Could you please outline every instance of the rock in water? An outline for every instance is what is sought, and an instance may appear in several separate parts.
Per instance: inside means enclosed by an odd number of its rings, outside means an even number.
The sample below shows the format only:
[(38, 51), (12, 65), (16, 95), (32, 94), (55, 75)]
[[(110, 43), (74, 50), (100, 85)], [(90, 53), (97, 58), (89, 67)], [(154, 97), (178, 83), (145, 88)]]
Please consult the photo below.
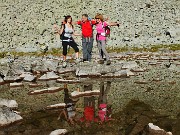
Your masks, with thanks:
[(15, 122), (21, 121), (23, 118), (19, 115), (12, 111), (10, 108), (3, 106), (4, 107), (0, 107), (0, 127), (6, 126)]
[(58, 129), (56, 130), (51, 132), (50, 135), (64, 135), (68, 132), (67, 131), (66, 129)]
[(10, 108), (17, 108), (18, 106), (17, 102), (15, 100), (11, 100), (5, 99), (0, 98), (0, 106), (6, 106)]

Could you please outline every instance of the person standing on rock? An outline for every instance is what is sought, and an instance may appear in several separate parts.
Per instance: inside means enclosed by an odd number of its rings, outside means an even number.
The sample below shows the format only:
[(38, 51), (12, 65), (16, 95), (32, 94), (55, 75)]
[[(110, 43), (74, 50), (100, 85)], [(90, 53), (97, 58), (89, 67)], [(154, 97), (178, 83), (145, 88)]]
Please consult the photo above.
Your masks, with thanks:
[(105, 46), (106, 48), (106, 32), (105, 28), (108, 26), (118, 26), (119, 28), (119, 24), (114, 22), (110, 23), (109, 23), (105, 21), (104, 20), (103, 15), (101, 14), (97, 14), (95, 17), (97, 23), (96, 25), (96, 29), (97, 33), (96, 38), (98, 49), (99, 50), (100, 62), (98, 63), (103, 64), (104, 64), (103, 54), (104, 55), (106, 56), (107, 63), (105, 64), (110, 65), (111, 63), (110, 58), (108, 52), (107, 53)]
[(63, 51), (63, 68), (66, 68), (67, 66), (66, 58), (68, 45), (74, 49), (76, 53), (76, 62), (80, 62), (79, 55), (79, 49), (77, 44), (74, 40), (72, 36), (75, 35), (75, 36), (79, 36), (79, 34), (75, 34), (74, 31), (74, 29), (72, 23), (72, 18), (69, 14), (68, 16), (65, 16), (65, 19), (63, 24), (62, 25), (61, 29), (59, 33), (62, 41)]
[(97, 24), (96, 23), (96, 21), (94, 20), (90, 20), (87, 14), (83, 14), (82, 16), (82, 20), (77, 21), (76, 24), (81, 25), (82, 33), (82, 43), (83, 57), (83, 61), (89, 61), (90, 63), (92, 56), (92, 51), (94, 38), (93, 40), (93, 25)]

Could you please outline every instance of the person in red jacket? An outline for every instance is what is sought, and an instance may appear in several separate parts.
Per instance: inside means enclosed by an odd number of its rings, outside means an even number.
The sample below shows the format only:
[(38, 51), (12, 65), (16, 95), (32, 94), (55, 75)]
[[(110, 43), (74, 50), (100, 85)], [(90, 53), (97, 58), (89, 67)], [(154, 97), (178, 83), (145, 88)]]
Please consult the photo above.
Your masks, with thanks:
[(96, 23), (96, 21), (94, 20), (90, 20), (87, 14), (83, 14), (82, 16), (82, 20), (76, 22), (76, 24), (81, 25), (82, 31), (82, 41), (83, 57), (83, 61), (89, 61), (90, 63), (92, 55), (93, 41), (94, 41), (93, 36), (93, 25), (97, 24)]

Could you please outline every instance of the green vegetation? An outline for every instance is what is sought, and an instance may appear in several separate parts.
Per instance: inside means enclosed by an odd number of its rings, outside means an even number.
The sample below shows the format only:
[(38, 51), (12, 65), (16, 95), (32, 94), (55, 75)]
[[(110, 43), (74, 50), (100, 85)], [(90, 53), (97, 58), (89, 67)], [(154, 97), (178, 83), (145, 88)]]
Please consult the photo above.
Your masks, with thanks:
[(179, 50), (180, 50), (180, 44), (173, 44), (171, 45), (152, 45), (148, 47), (140, 47), (142, 48), (138, 47), (130, 47), (132, 48), (128, 47), (111, 47), (107, 48), (108, 52), (118, 52), (116, 53), (129, 51), (138, 52), (156, 52), (160, 50), (158, 49), (164, 49), (162, 48), (174, 51)]
[[(153, 45), (146, 47), (127, 47), (129, 46), (121, 47), (107, 47), (107, 51), (110, 53), (113, 52), (117, 52), (117, 53), (130, 51), (137, 52), (156, 52), (160, 50), (161, 49), (166, 49), (174, 51), (179, 50), (180, 50), (180, 44), (174, 44), (170, 45)], [(2, 58), (6, 56), (8, 55), (6, 54), (10, 54), (14, 56), (39, 56), (48, 55), (61, 56), (62, 54), (62, 49), (56, 48), (54, 48), (49, 51), (45, 53), (41, 52), (13, 52), (15, 51), (9, 52), (1, 52), (0, 54), (0, 58)], [(68, 51), (68, 54), (71, 55), (75, 52), (74, 51), (71, 47)]]

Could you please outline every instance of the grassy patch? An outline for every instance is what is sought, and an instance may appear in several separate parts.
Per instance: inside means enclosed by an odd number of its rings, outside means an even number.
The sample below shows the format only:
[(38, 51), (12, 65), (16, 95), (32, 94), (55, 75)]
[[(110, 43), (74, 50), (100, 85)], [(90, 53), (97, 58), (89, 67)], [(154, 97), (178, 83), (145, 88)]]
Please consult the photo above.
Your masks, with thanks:
[(174, 51), (179, 50), (180, 50), (180, 44), (174, 44), (170, 45), (152, 45), (148, 47), (111, 47), (107, 48), (108, 52), (117, 52), (117, 53), (130, 51), (137, 52), (156, 52), (160, 50), (158, 49), (166, 49)]
[[(107, 47), (107, 51), (110, 53), (115, 52), (117, 53), (130, 51), (137, 52), (156, 52), (160, 50), (161, 49), (166, 49), (174, 51), (179, 50), (180, 50), (180, 44), (173, 44), (171, 45), (152, 45), (148, 47), (126, 47), (128, 46), (122, 47)], [(15, 51), (9, 52), (0, 52), (0, 58), (4, 58), (8, 54), (10, 54), (14, 56), (41, 56), (46, 55), (61, 56), (62, 54), (62, 49), (56, 48), (52, 48), (51, 50), (44, 54), (43, 52), (13, 52)], [(68, 55), (72, 55), (74, 52), (75, 51), (71, 48), (69, 49), (68, 50)]]

